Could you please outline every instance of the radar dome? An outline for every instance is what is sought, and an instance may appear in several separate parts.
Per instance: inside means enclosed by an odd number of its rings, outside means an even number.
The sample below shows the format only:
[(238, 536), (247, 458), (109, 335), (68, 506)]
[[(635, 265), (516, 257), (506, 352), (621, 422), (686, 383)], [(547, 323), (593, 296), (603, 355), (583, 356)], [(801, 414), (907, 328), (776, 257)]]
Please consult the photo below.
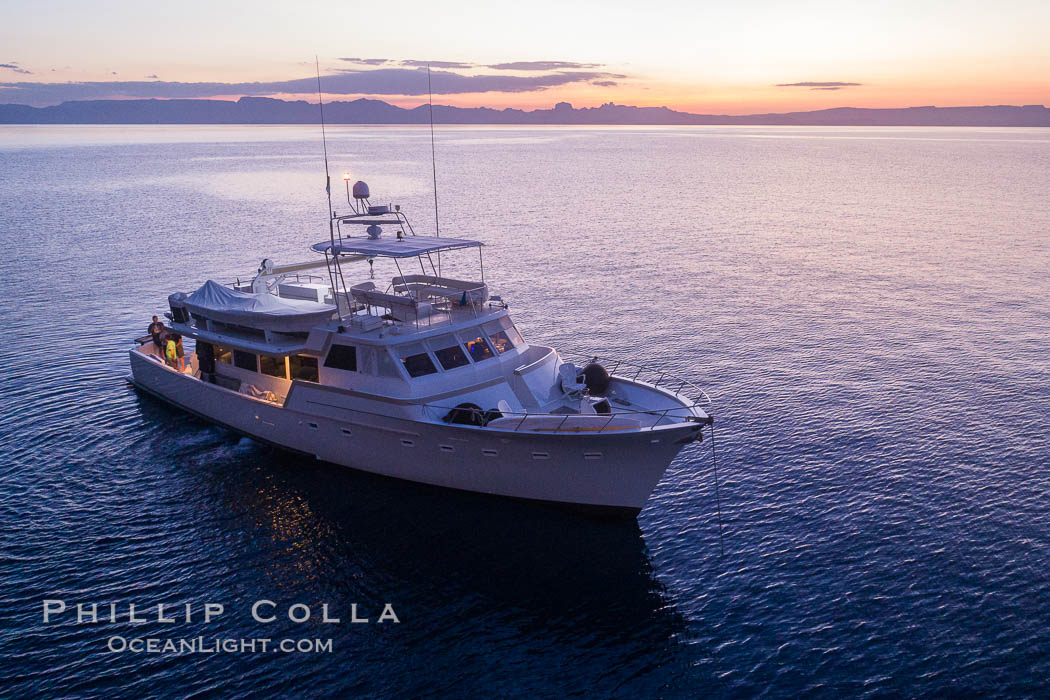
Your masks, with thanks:
[(370, 196), (368, 185), (363, 181), (356, 181), (353, 186), (352, 191), (354, 199), (368, 199)]

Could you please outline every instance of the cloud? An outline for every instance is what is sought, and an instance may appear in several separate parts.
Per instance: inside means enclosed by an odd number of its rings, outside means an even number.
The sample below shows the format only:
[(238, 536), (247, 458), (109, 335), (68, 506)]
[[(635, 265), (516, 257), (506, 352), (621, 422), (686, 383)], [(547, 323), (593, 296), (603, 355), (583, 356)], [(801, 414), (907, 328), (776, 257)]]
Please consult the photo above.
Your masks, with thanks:
[[(49, 83), (41, 82), (0, 82), (0, 103), (9, 102), (38, 105), (55, 104), (63, 101), (120, 98), (201, 98), (244, 95), (263, 96), (282, 94), (315, 94), (317, 89), (316, 77), (307, 77), (293, 80), (239, 83), (205, 82), (183, 82), (152, 80)], [(519, 93), (545, 90), (557, 86), (617, 78), (612, 74), (590, 71), (571, 71), (522, 76), (495, 74), (465, 75), (449, 71), (432, 71), (433, 92), (437, 95), (498, 92)], [(427, 81), (424, 69), (383, 68), (372, 70), (345, 69), (321, 77), (324, 93), (336, 95), (374, 95), (421, 96), (427, 94)]]
[(526, 72), (531, 71), (545, 72), (571, 70), (588, 70), (603, 68), (605, 64), (562, 61), (522, 61), (483, 65), (469, 62), (410, 59), (361, 58), (341, 57), (340, 61), (363, 65), (377, 66), (387, 64), (394, 64), (404, 67), (426, 68), (429, 64), (431, 68), (468, 70), (484, 68), (495, 70), (518, 71)]
[(341, 57), (337, 60), (364, 65), (380, 65), (391, 62), (391, 59), (377, 58), (363, 58)]
[(840, 90), (843, 88), (839, 86), (827, 86), (823, 87), (814, 87), (810, 88), (810, 90), (833, 91)]
[(580, 70), (604, 67), (604, 64), (590, 63), (581, 63), (561, 61), (520, 61), (516, 62), (512, 62), (486, 65), (487, 68), (498, 70), (524, 71)]
[(152, 74), (145, 77), (148, 79), (159, 79), (159, 76), (155, 74)]
[(851, 87), (864, 85), (862, 83), (850, 82), (821, 82), (807, 81), (802, 82), (779, 84), (774, 85), (777, 87), (805, 87), (817, 89), (837, 89), (845, 87)]
[(618, 83), (614, 81), (610, 80), (601, 80), (599, 81), (592, 81), (593, 85), (605, 87), (614, 87), (618, 85)]
[(476, 67), (476, 64), (450, 61), (436, 61), (414, 60), (400, 60), (400, 65), (408, 67), (422, 67), (441, 68), (470, 69)]
[(23, 74), (32, 75), (32, 71), (27, 70), (20, 67), (17, 62), (12, 62), (10, 63), (0, 63), (0, 68), (7, 69), (19, 74)]

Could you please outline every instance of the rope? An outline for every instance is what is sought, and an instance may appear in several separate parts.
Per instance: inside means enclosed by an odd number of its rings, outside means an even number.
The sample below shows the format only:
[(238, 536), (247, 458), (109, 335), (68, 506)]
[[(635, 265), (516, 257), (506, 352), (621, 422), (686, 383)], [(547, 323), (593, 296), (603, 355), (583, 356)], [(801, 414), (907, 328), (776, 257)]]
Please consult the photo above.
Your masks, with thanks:
[(713, 419), (710, 425), (711, 431), (712, 463), (715, 480), (716, 492), (716, 502), (719, 530), (719, 537), (721, 556), (724, 556), (724, 543), (722, 517), (720, 503), (720, 491), (717, 467), (715, 445), (715, 438), (714, 423)]

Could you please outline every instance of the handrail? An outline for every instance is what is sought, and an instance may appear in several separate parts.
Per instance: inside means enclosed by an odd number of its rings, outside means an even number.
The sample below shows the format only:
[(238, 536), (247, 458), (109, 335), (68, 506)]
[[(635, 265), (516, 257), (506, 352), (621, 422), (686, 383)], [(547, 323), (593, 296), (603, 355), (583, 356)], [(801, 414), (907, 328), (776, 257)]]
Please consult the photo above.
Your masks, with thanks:
[[(600, 418), (606, 418), (605, 423), (596, 430), (586, 430), (586, 432), (602, 433), (607, 430), (615, 419), (636, 416), (657, 417), (651, 425), (639, 425), (637, 431), (652, 430), (660, 426), (663, 421), (669, 418), (680, 418), (679, 423), (684, 423), (700, 417), (693, 410), (702, 408), (697, 404), (692, 404), (657, 410), (616, 411), (609, 414), (581, 414), (543, 413), (523, 411), (500, 411), (500, 418), (511, 418), (520, 417), (521, 419), (510, 432), (518, 432), (527, 418), (557, 418), (561, 420), (557, 427), (540, 429), (538, 431), (555, 433), (562, 432), (572, 433), (585, 432), (581, 427), (564, 428), (565, 423), (570, 419), (583, 417), (588, 420), (596, 421)], [(444, 413), (436, 418), (440, 419), (450, 411), (457, 410), (456, 406), (446, 406), (434, 404), (417, 404), (424, 409), (424, 414), (429, 420), (434, 418), (428, 409), (436, 409)], [(686, 411), (687, 415), (675, 415), (675, 412)], [(485, 427), (466, 425), (464, 427)], [(471, 409), (458, 409), (462, 411), (468, 411)], [(620, 430), (615, 427), (611, 430)]]
[[(561, 357), (568, 357), (575, 360), (583, 360), (587, 362), (598, 362), (604, 365), (610, 376), (616, 376), (633, 381), (640, 381), (655, 387), (670, 390), (677, 395), (682, 395), (682, 391), (688, 388), (691, 393), (695, 392), (696, 396), (688, 396), (698, 406), (709, 406), (713, 403), (708, 394), (698, 385), (690, 380), (673, 375), (661, 369), (642, 365), (614, 358), (605, 358), (592, 353), (584, 353), (577, 350), (559, 351)], [(635, 369), (634, 376), (617, 375), (617, 371), (622, 368)], [(613, 363), (610, 369), (607, 363)]]

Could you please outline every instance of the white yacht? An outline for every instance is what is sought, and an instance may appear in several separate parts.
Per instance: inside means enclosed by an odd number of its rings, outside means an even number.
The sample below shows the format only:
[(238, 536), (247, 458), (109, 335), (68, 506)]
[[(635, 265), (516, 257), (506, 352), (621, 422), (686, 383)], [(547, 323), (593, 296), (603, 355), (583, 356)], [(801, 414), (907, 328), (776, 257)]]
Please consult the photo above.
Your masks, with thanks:
[[(400, 206), (371, 204), (367, 184), (357, 182), (348, 214), (331, 213), (329, 239), (311, 246), (317, 257), (309, 262), (281, 265), (265, 260), (251, 281), (206, 282), (197, 291), (170, 295), (170, 330), (195, 341), (183, 368), (172, 367), (149, 335), (129, 351), (134, 384), (140, 389), (200, 417), (266, 443), (346, 467), (438, 486), (633, 516), (642, 508), (671, 461), (686, 445), (702, 439), (702, 426), (712, 423), (707, 395), (691, 382), (615, 359), (573, 354), (526, 342), (510, 317), (507, 303), (485, 282), (481, 242), (462, 238), (416, 235)], [(468, 256), (477, 275), (448, 276)]]

